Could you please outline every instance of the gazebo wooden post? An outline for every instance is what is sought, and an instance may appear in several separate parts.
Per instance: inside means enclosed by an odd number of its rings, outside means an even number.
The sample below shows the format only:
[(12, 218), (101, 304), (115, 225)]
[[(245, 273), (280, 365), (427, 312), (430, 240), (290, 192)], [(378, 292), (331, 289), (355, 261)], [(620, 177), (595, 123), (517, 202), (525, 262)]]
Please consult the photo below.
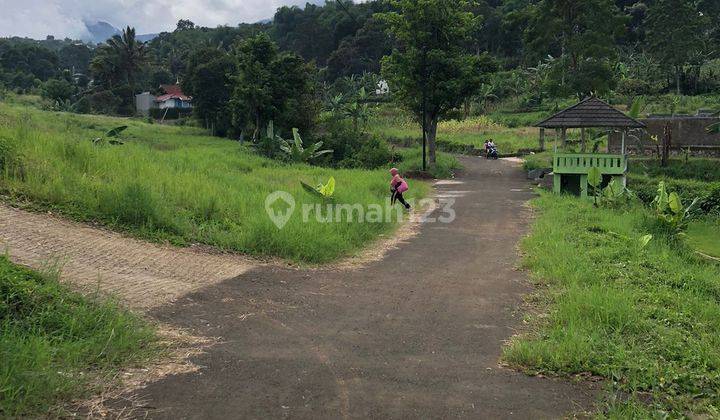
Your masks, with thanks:
[(581, 129), (581, 151), (583, 154), (586, 150), (586, 134), (585, 129), (583, 126)]
[(567, 136), (567, 128), (563, 127), (561, 130), (561, 145), (563, 148), (563, 150), (566, 146)]
[(545, 149), (545, 130), (544, 128), (540, 128), (539, 139), (539, 148), (540, 152), (543, 152)]
[(625, 155), (625, 146), (626, 134), (626, 130), (623, 128), (621, 136), (621, 154), (624, 155)]

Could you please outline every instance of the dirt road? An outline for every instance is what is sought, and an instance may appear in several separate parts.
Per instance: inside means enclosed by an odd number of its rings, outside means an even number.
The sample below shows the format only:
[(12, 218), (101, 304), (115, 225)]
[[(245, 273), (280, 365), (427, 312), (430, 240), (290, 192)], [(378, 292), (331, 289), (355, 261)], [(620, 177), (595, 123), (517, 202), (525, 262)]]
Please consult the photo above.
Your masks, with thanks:
[(532, 195), (520, 169), (507, 162), (465, 158), (466, 171), (457, 182), (441, 183), (437, 188), (438, 197), (454, 198), (457, 217), (452, 223), (426, 223), (418, 236), (371, 265), (357, 270), (297, 270), (268, 266), (252, 268), (232, 279), (206, 286), (150, 314), (162, 321), (203, 335), (220, 337), (222, 342), (192, 361), (202, 367), (198, 373), (170, 376), (139, 391), (146, 404), (136, 415), (154, 418), (448, 418), (557, 418), (592, 404), (593, 398), (587, 387), (557, 380), (530, 377), (497, 366), (503, 344), (514, 332), (522, 316), (518, 311), (522, 295), (530, 291), (525, 273), (518, 271), (516, 245), (528, 228), (527, 201)]
[(237, 255), (212, 254), (198, 249), (163, 246), (127, 237), (120, 234), (44, 214), (37, 214), (8, 207), (0, 204), (0, 252), (7, 251), (14, 262), (40, 270), (60, 268), (62, 278), (87, 291), (97, 290), (115, 295), (132, 308), (146, 310), (171, 303), (175, 299), (199, 288), (237, 276), (258, 265), (255, 260)]

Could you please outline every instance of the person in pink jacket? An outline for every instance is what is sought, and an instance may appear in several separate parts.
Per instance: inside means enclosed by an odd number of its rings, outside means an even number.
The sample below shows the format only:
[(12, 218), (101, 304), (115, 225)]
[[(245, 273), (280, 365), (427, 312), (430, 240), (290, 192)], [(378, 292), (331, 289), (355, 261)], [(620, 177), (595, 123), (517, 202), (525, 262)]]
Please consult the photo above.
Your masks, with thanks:
[(409, 210), (412, 207), (404, 200), (403, 193), (407, 191), (409, 187), (406, 181), (400, 176), (397, 168), (392, 168), (390, 172), (392, 176), (392, 179), (390, 183), (391, 189), (391, 205), (394, 205), (395, 201), (397, 200)]

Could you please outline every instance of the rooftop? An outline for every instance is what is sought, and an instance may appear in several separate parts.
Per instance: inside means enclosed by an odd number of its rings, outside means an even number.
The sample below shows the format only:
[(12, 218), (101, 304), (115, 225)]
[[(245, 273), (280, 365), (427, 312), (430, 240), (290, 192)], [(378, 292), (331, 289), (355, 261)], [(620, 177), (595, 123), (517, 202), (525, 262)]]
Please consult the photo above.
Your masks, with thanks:
[(640, 128), (645, 127), (645, 124), (630, 117), (601, 100), (595, 97), (590, 97), (536, 124), (537, 127), (546, 128), (565, 128), (602, 127), (625, 128)]

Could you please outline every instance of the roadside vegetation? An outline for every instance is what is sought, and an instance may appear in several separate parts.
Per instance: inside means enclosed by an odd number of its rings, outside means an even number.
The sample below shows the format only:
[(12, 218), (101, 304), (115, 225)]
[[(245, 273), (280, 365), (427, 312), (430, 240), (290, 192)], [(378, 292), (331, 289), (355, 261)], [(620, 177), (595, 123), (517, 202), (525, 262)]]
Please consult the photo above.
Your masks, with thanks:
[[(500, 154), (516, 154), (521, 151), (527, 152), (538, 148), (538, 138), (537, 129), (530, 127), (509, 127), (501, 122), (494, 120), (494, 115), (485, 115), (471, 116), (464, 119), (453, 119), (440, 122), (437, 129), (437, 137), (438, 149), (450, 152), (463, 153), (469, 150), (466, 146), (470, 146), (477, 150), (484, 150), (484, 142), (489, 139), (493, 139), (497, 145)], [(422, 143), (422, 131), (417, 129), (417, 123), (401, 111), (391, 108), (383, 108), (371, 119), (370, 128), (372, 133), (386, 139), (391, 143), (403, 145), (417, 145)], [(518, 119), (523, 119), (523, 113), (516, 113)]]
[[(526, 265), (542, 288), (532, 301), (539, 316), (531, 316), (529, 331), (513, 340), (506, 349), (504, 357), (511, 364), (536, 373), (572, 375), (590, 373), (607, 379), (613, 396), (602, 410), (610, 417), (681, 417), (690, 413), (719, 415), (720, 360), (720, 266), (698, 257), (691, 248), (658, 227), (652, 211), (635, 204), (625, 209), (597, 208), (589, 201), (543, 193), (534, 203), (538, 215), (530, 235), (522, 244)], [(654, 235), (648, 243), (643, 238), (648, 234)]]
[(144, 320), (111, 302), (79, 295), (57, 282), (57, 272), (38, 273), (11, 264), (5, 256), (0, 256), (0, 366), (0, 418), (47, 416), (51, 417), (67, 415), (61, 407), (73, 400), (85, 397), (94, 391), (96, 386), (112, 384), (115, 372), (124, 367), (137, 366), (157, 355), (159, 349), (154, 331)]
[[(373, 204), (384, 205), (389, 195), (387, 171), (389, 164), (378, 170), (336, 169), (266, 159), (238, 142), (203, 136), (200, 129), (154, 125), (130, 120), (45, 112), (25, 107), (0, 104), (0, 190), (8, 202), (39, 210), (53, 210), (78, 220), (94, 221), (153, 240), (166, 240), (179, 245), (203, 243), (223, 249), (261, 256), (276, 256), (302, 262), (316, 263), (329, 261), (349, 254), (397, 226), (397, 217), (378, 223), (319, 223), (313, 212), (307, 223), (303, 223), (300, 209), (304, 203), (322, 204), (302, 190), (300, 180), (312, 185), (327, 181), (332, 176), (337, 180), (333, 202), (366, 205)], [(283, 229), (277, 229), (265, 211), (265, 196), (276, 190), (286, 191), (293, 195), (299, 206)], [(119, 137), (123, 145), (94, 144), (93, 140), (120, 123), (129, 126)], [(413, 182), (408, 198), (421, 198), (429, 191), (423, 182)], [(406, 166), (417, 167), (418, 154), (411, 152)]]

